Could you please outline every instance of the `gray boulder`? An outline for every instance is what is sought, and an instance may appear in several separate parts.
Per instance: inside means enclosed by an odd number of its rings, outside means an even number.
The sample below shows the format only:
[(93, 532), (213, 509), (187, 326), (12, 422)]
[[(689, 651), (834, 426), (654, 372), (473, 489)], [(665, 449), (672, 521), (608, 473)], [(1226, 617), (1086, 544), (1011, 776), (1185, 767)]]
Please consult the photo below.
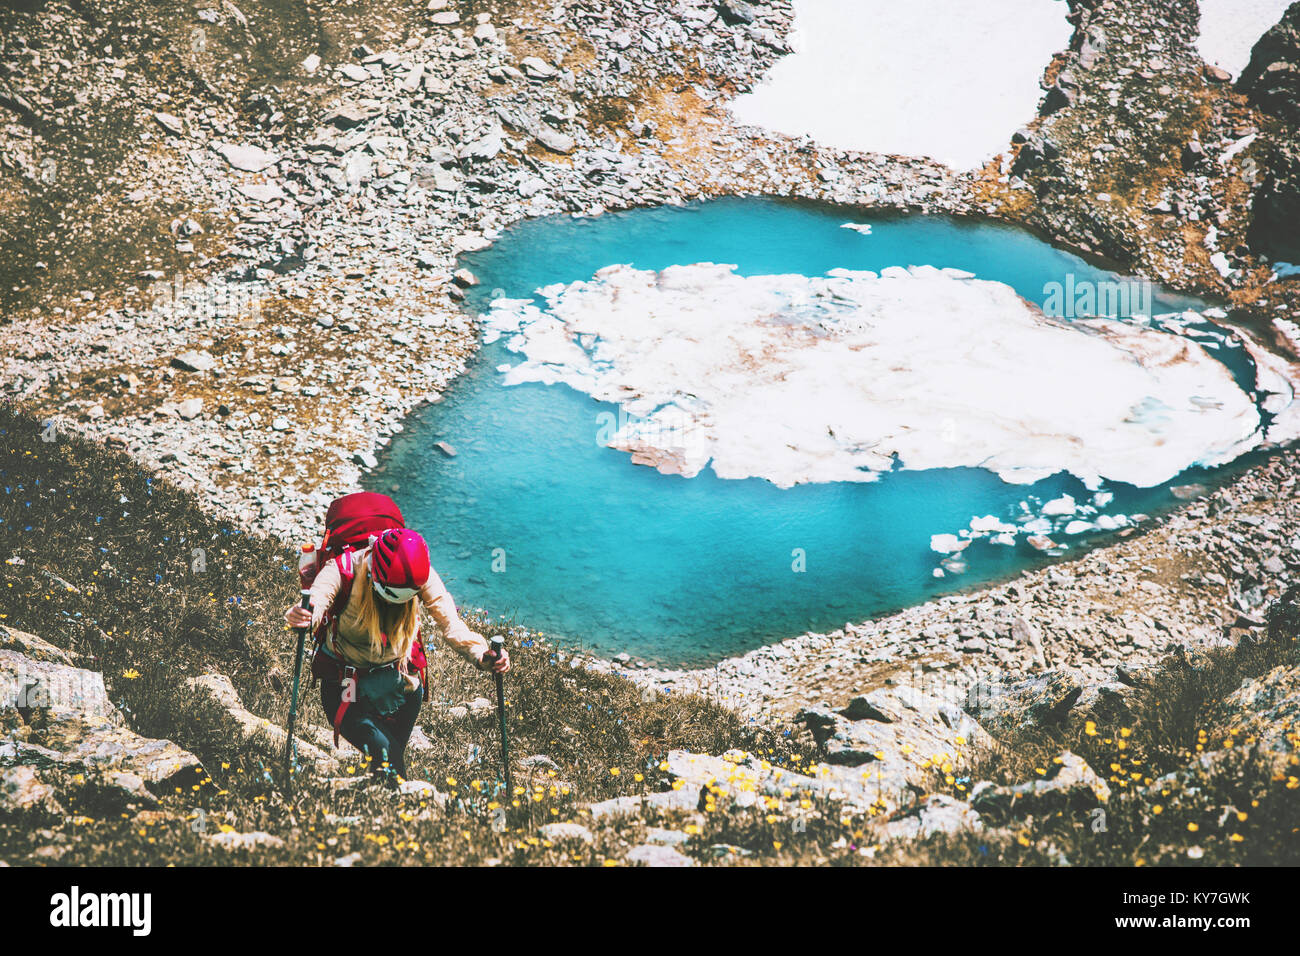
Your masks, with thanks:
[(34, 661), (62, 664), (70, 667), (76, 664), (71, 654), (37, 636), (2, 625), (0, 625), (0, 649), (12, 651)]
[[(700, 786), (687, 785), (679, 789), (653, 793), (643, 796), (625, 796), (613, 798), (587, 805), (586, 809), (595, 820), (615, 818), (637, 813), (646, 807), (661, 811), (689, 811), (697, 808), (701, 792)], [(679, 750), (672, 753), (684, 753)]]
[(322, 125), (328, 125), (343, 130), (352, 129), (376, 117), (382, 113), (381, 109), (377, 107), (344, 104), (324, 116), (321, 121)]
[(60, 816), (65, 812), (57, 799), (55, 789), (41, 780), (37, 772), (31, 766), (15, 766), (0, 770), (0, 813), (40, 812), (50, 816)]
[(918, 804), (893, 816), (890, 820), (879, 827), (882, 837), (889, 840), (925, 839), (937, 833), (955, 833), (965, 830), (980, 830), (982, 826), (979, 816), (968, 803), (943, 794), (930, 794)]
[(12, 650), (0, 649), (0, 728), (6, 736), (0, 742), (0, 766), (29, 768), (54, 784), (80, 775), (85, 785), (108, 791), (122, 799), (149, 802), (149, 794), (161, 794), (196, 782), (203, 770), (197, 758), (170, 741), (147, 738), (131, 731), (108, 697), (101, 674), (59, 662), (60, 652), (39, 639), (27, 634), (22, 639), (48, 660), (38, 660)]
[(170, 365), (176, 368), (187, 371), (196, 372), (203, 372), (210, 371), (216, 364), (215, 358), (210, 354), (204, 351), (187, 351), (172, 358)]
[(554, 78), (558, 73), (557, 69), (551, 64), (535, 56), (527, 56), (520, 61), (520, 65), (525, 75), (530, 79), (545, 80)]
[(594, 843), (594, 837), (589, 829), (577, 823), (560, 822), (546, 824), (539, 828), (539, 833), (542, 838), (553, 842), (574, 841), (574, 840), (589, 844)]
[(1296, 742), (1300, 727), (1300, 666), (1278, 666), (1262, 676), (1244, 681), (1240, 688), (1212, 707), (1204, 722), (1206, 726), (1234, 728), (1239, 742), (1252, 735), (1256, 739), (1259, 752), (1272, 761), (1275, 772), (1284, 770), (1290, 775), (1296, 775), (1296, 768), (1289, 763), (1299, 749)]
[(690, 835), (682, 831), (658, 827), (648, 827), (646, 831), (645, 842), (651, 844), (670, 846), (680, 846), (686, 843), (691, 839)]
[(986, 731), (958, 706), (908, 686), (882, 688), (854, 698), (839, 714), (815, 709), (802, 711), (795, 717), (802, 719), (825, 749), (827, 765), (819, 780), (834, 784), (854, 805), (867, 806), (879, 799), (895, 804), (913, 792), (926, 793), (934, 784), (933, 760), (939, 758), (960, 763), (962, 753), (990, 748), (994, 743)]
[(214, 845), (228, 850), (270, 848), (279, 848), (285, 846), (285, 841), (281, 838), (263, 831), (242, 832), (230, 831), (206, 834), (206, 839)]
[(1083, 688), (1074, 676), (1062, 670), (1052, 670), (1024, 680), (1005, 679), (977, 682), (968, 692), (965, 710), (995, 737), (1056, 728), (1063, 725), (1069, 713), (1083, 693)]
[(1010, 171), (1013, 176), (1023, 177), (1044, 164), (1053, 162), (1060, 157), (1059, 148), (1050, 140), (1037, 134), (1030, 134), (1025, 140), (1018, 153)]
[(1014, 786), (998, 786), (986, 781), (976, 785), (971, 791), (971, 807), (982, 816), (999, 823), (1011, 818), (1065, 812), (1086, 811), (1109, 801), (1110, 788), (1082, 758), (1065, 750), (1045, 766), (1043, 776)]
[(530, 136), (543, 146), (555, 153), (565, 154), (573, 152), (576, 147), (576, 142), (572, 137), (558, 131), (544, 122), (525, 111), (504, 106), (497, 106), (493, 110), (506, 126)]
[(527, 756), (520, 761), (520, 765), (526, 768), (534, 770), (553, 770), (558, 772), (560, 768), (558, 764), (548, 756), (542, 754)]
[(256, 146), (233, 144), (217, 144), (214, 149), (234, 168), (251, 172), (259, 172), (278, 162), (279, 157)]
[(650, 844), (644, 844), (631, 848), (626, 857), (627, 861), (632, 864), (650, 867), (689, 867), (694, 865), (694, 860), (669, 846)]
[(1081, 728), (1089, 719), (1105, 726), (1131, 726), (1137, 719), (1133, 709), (1136, 687), (1117, 681), (1090, 683), (1084, 686), (1082, 692), (1067, 715), (1067, 725), (1072, 728)]
[(725, 23), (732, 25), (742, 25), (755, 23), (757, 16), (757, 12), (753, 5), (742, 0), (723, 0), (718, 6), (718, 11)]
[[(248, 711), (243, 705), (236, 690), (228, 677), (218, 674), (204, 674), (186, 681), (190, 691), (187, 704), (192, 719), (201, 726), (219, 728), (235, 746), (250, 746), (259, 751), (269, 760), (282, 761), (289, 735), (285, 729)], [(338, 759), (315, 745), (299, 737), (296, 750), (299, 762), (304, 766), (322, 773), (337, 771)]]
[(29, 725), (48, 715), (73, 716), (95, 721), (104, 720), (121, 724), (121, 719), (108, 697), (101, 674), (75, 667), (63, 662), (64, 653), (41, 639), (14, 631), (6, 631), (7, 640), (36, 649), (38, 657), (31, 657), (16, 650), (0, 649), (0, 705), (5, 711), (28, 714), (22, 721)]
[(411, 753), (427, 752), (434, 749), (434, 744), (429, 739), (422, 727), (417, 724), (413, 729), (407, 743), (407, 751)]

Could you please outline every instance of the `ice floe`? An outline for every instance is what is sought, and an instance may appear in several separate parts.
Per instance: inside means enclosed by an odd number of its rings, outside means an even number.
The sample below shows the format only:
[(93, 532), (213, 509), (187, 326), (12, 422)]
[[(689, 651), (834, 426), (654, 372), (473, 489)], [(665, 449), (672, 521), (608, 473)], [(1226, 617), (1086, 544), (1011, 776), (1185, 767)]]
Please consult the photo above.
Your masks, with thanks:
[(890, 154), (927, 156), (961, 170), (977, 167), (1007, 146), (1010, 133), (1033, 118), (1041, 92), (1040, 79), (1055, 53), (1068, 47), (1071, 36), (1067, 4), (1058, 0), (1000, 0), (992, 4), (961, 0), (794, 0), (793, 53), (780, 58), (755, 90), (732, 101), (730, 108), (739, 121), (796, 136), (806, 134), (829, 146)]
[(721, 478), (763, 477), (782, 487), (804, 482), (864, 481), (893, 468), (984, 467), (1011, 483), (1027, 484), (1066, 470), (1095, 490), (1104, 479), (1148, 487), (1165, 482), (1189, 466), (1225, 464), (1261, 441), (1259, 411), (1226, 369), (1193, 339), (1152, 327), (1106, 319), (1062, 321), (1045, 317), (1006, 285), (932, 267), (886, 268), (881, 274), (835, 270), (826, 276), (737, 275), (733, 266), (706, 263), (649, 271), (618, 265), (603, 269), (591, 280), (539, 289), (543, 301), (497, 300), (485, 320), (489, 337), (507, 336), (506, 346), (523, 358), (505, 374), (506, 383), (562, 383), (625, 409), (628, 416), (606, 442), (663, 471), (692, 476), (709, 464)]
[(1114, 501), (1114, 492), (1099, 489), (1088, 501), (1079, 501), (1067, 494), (1046, 501), (1030, 496), (1020, 502), (1014, 515), (1005, 520), (994, 515), (972, 516), (968, 526), (955, 533), (936, 533), (931, 536), (931, 550), (943, 556), (934, 576), (939, 577), (965, 570), (967, 555), (963, 554), (960, 568), (953, 564), (952, 556), (965, 550), (978, 541), (997, 546), (1015, 546), (1022, 542), (1036, 550), (1059, 554), (1068, 550), (1070, 545), (1053, 537), (1074, 537), (1102, 532), (1113, 532), (1132, 527), (1146, 520), (1148, 516), (1140, 514), (1105, 513), (1101, 510)]
[(967, 567), (964, 554), (959, 568), (952, 558), (977, 541), (984, 541), (991, 545), (1014, 546), (1021, 540), (1040, 550), (1064, 550), (1068, 545), (1058, 544), (1050, 535), (1075, 536), (1098, 532), (1116, 531), (1135, 523), (1129, 515), (1101, 513), (1101, 509), (1113, 500), (1113, 492), (1101, 491), (1092, 496), (1091, 504), (1078, 502), (1069, 494), (1044, 502), (1032, 498), (1021, 502), (1015, 520), (1006, 520), (995, 515), (972, 516), (968, 526), (955, 533), (937, 533), (930, 536), (930, 550), (944, 556), (940, 563), (945, 573), (959, 573)]
[(943, 554), (955, 553), (965, 549), (970, 543), (969, 539), (965, 540), (953, 534), (935, 534), (931, 538), (931, 550)]
[(1042, 509), (1042, 514), (1051, 516), (1066, 515), (1073, 515), (1076, 510), (1076, 503), (1074, 498), (1067, 494), (1045, 503)]
[(1015, 525), (1005, 522), (993, 515), (972, 518), (970, 526), (971, 532), (992, 534), (1003, 533), (1014, 533), (1017, 529)]

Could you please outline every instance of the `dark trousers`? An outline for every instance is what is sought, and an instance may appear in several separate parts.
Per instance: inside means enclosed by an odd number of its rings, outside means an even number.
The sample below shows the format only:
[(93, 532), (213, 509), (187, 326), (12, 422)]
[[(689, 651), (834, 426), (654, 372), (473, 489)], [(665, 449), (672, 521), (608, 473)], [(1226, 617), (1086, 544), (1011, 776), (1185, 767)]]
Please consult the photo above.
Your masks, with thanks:
[[(341, 736), (363, 753), (372, 757), (371, 772), (383, 772), (385, 760), (390, 770), (405, 778), (407, 774), (405, 762), (405, 750), (422, 702), (422, 691), (418, 689), (407, 694), (404, 702), (393, 714), (381, 717), (368, 701), (360, 698), (349, 705), (340, 727)], [(322, 679), (320, 683), (322, 705), (328, 720), (332, 724), (342, 698), (342, 682)]]

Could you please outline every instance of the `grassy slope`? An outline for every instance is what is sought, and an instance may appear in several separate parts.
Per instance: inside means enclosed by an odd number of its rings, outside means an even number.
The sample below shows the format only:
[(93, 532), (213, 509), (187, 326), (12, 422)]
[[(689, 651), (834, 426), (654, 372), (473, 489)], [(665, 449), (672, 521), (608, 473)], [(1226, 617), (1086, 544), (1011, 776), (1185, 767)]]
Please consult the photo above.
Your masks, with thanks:
[[(410, 0), (365, 0), (327, 5), (326, 19), (312, 0), (245, 0), (237, 5), (246, 27), (217, 3), (217, 23), (196, 18), (195, 5), (177, 0), (78, 1), (0, 4), (0, 57), (19, 67), (17, 75), (0, 76), (0, 135), (7, 130), (12, 142), (0, 144), (29, 159), (29, 171), (0, 162), (0, 318), (34, 305), (60, 305), (65, 293), (92, 288), (112, 296), (137, 269), (156, 268), (170, 273), (193, 266), (199, 254), (219, 254), (227, 226), (182, 203), (152, 194), (137, 202), (126, 197), (154, 180), (148, 165), (170, 160), (153, 112), (184, 113), (186, 107), (238, 113), (252, 125), (263, 125), (274, 138), (297, 131), (316, 114), (318, 98), (336, 90), (326, 69), (309, 78), (298, 65), (309, 53), (318, 52), (327, 64), (344, 59), (358, 42), (371, 42), (379, 48), (423, 26), (425, 4)], [(204, 219), (209, 232), (196, 238), (196, 253), (178, 253), (168, 222), (193, 213)], [(22, 98), (33, 112), (5, 109), (8, 91)], [(274, 128), (258, 121), (273, 110), (287, 114)], [(32, 173), (43, 162), (51, 164), (48, 178)], [(73, 65), (50, 69), (59, 58)]]
[[(978, 755), (959, 771), (967, 780), (1013, 784), (1042, 775), (1056, 755), (1067, 749), (1081, 756), (1111, 787), (1111, 796), (1100, 819), (1087, 812), (1060, 812), (1010, 823), (1002, 835), (1001, 857), (1009, 862), (1047, 866), (1063, 857), (1075, 865), (1300, 865), (1300, 742), (1294, 733), (1289, 769), (1282, 775), (1254, 749), (1255, 740), (1237, 728), (1217, 725), (1207, 719), (1208, 711), (1248, 680), (1280, 666), (1300, 667), (1299, 619), (1300, 589), (1294, 589), (1278, 603), (1266, 635), (1202, 655), (1172, 655), (1136, 690), (1128, 718), (1075, 724), (1057, 730), (1014, 733), (1001, 737), (997, 753)], [(983, 834), (937, 837), (894, 850), (892, 860), (979, 865), (989, 860), (990, 842)], [(962, 778), (937, 779), (934, 790), (964, 797)]]
[[(1106, 831), (1095, 832), (1087, 815), (1062, 813), (989, 831), (870, 849), (869, 821), (794, 794), (744, 809), (719, 796), (706, 813), (637, 817), (616, 825), (593, 825), (595, 844), (548, 845), (536, 832), (542, 822), (571, 819), (591, 825), (575, 804), (669, 786), (658, 764), (676, 746), (717, 754), (734, 747), (760, 752), (777, 765), (806, 767), (815, 754), (797, 736), (746, 726), (734, 713), (701, 698), (659, 696), (648, 701), (629, 681), (572, 669), (522, 628), (481, 619), (473, 623), (486, 633), (506, 633), (518, 666), (507, 683), (514, 755), (548, 754), (560, 770), (515, 773), (526, 789), (506, 829), (497, 826), (496, 726), (491, 716), (453, 719), (446, 706), (491, 693), (489, 680), (446, 652), (434, 657), (433, 700), (420, 719), (435, 748), (412, 759), (412, 774), (456, 796), (445, 810), (381, 793), (303, 786), (287, 797), (256, 754), (177, 716), (183, 678), (208, 670), (229, 675), (250, 710), (280, 724), (287, 717), (292, 642), (279, 617), (297, 585), (285, 549), (270, 540), (249, 538), (203, 512), (194, 499), (148, 475), (128, 459), (68, 435), (51, 434), (19, 409), (0, 408), (0, 561), (0, 576), (0, 623), (36, 634), (87, 657), (139, 733), (172, 738), (199, 755), (210, 775), (192, 791), (164, 797), (162, 809), (131, 817), (84, 799), (71, 821), (0, 817), (0, 859), (24, 862), (35, 849), (64, 864), (322, 863), (358, 851), (366, 863), (614, 863), (659, 822), (686, 828), (694, 835), (686, 851), (702, 861), (716, 859), (712, 846), (724, 842), (754, 851), (748, 862), (826, 864), (877, 862), (1042, 864), (1060, 861), (1118, 865), (1186, 862), (1190, 843), (1203, 848), (1202, 863), (1300, 863), (1300, 791), (1265, 771), (1242, 745), (1213, 777), (1160, 793), (1140, 793), (1137, 784), (1184, 765), (1195, 750), (1223, 748), (1223, 730), (1197, 726), (1207, 706), (1274, 664), (1299, 662), (1293, 621), (1279, 617), (1267, 641), (1216, 654), (1196, 666), (1170, 665), (1140, 693), (1130, 737), (1117, 727), (1004, 741), (1002, 753), (962, 760), (951, 774), (935, 769), (934, 790), (964, 797), (972, 781), (1029, 779), (1063, 748), (1073, 749), (1113, 782)], [(233, 852), (214, 847), (195, 829), (265, 830), (286, 840), (284, 847)], [(325, 725), (310, 694), (305, 710), (309, 724)], [(1228, 805), (1247, 817), (1217, 822)], [(195, 570), (194, 548), (205, 549), (203, 570)], [(467, 762), (474, 744), (482, 747), (479, 763)]]

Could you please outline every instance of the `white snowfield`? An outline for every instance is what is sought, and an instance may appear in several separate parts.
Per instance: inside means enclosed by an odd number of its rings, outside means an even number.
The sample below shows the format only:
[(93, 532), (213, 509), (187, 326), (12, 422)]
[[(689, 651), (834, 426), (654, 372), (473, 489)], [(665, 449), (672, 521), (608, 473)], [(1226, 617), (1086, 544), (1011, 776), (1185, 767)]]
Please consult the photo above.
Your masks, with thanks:
[(1253, 46), (1265, 32), (1279, 21), (1292, 0), (1199, 0), (1200, 16), (1197, 48), (1202, 59), (1227, 71), (1238, 77), (1248, 63)]
[(750, 93), (738, 97), (729, 105), (738, 121), (795, 136), (807, 135), (827, 146), (880, 153), (930, 157), (959, 170), (975, 168), (1008, 147), (1010, 134), (1033, 118), (1042, 92), (1038, 82), (1055, 53), (1067, 47), (1072, 33), (1065, 0), (998, 0), (982, 3), (969, 0), (794, 0), (793, 53), (780, 58), (762, 82)]
[(630, 417), (607, 443), (666, 473), (694, 476), (708, 464), (722, 478), (762, 477), (784, 488), (801, 482), (868, 481), (889, 468), (983, 467), (1012, 483), (1030, 483), (1066, 469), (1095, 489), (1105, 479), (1153, 487), (1192, 465), (1223, 464), (1263, 441), (1255, 404), (1203, 347), (1185, 336), (1104, 318), (1062, 322), (1045, 317), (1006, 285), (928, 266), (884, 269), (881, 274), (835, 270), (823, 277), (792, 275), (739, 276), (729, 265), (695, 264), (648, 272), (620, 264), (603, 269), (591, 280), (540, 289), (546, 308), (531, 300), (497, 300), (486, 318), (490, 340), (502, 335), (523, 361), (506, 371), (505, 382), (565, 383), (604, 402), (620, 403)]

